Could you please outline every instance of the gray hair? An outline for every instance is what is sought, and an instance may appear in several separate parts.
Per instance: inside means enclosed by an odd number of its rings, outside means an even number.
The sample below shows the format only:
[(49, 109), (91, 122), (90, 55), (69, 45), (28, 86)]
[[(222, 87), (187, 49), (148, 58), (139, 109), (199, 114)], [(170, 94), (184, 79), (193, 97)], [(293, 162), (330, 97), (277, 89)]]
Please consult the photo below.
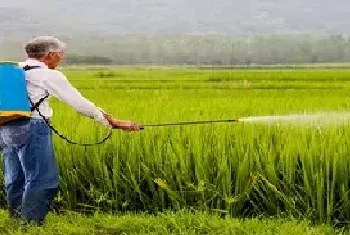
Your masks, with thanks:
[(40, 36), (32, 39), (26, 44), (25, 49), (26, 52), (29, 58), (34, 58), (39, 59), (47, 55), (48, 53), (53, 52), (58, 52), (62, 51), (65, 47), (65, 44), (56, 38), (51, 36)]

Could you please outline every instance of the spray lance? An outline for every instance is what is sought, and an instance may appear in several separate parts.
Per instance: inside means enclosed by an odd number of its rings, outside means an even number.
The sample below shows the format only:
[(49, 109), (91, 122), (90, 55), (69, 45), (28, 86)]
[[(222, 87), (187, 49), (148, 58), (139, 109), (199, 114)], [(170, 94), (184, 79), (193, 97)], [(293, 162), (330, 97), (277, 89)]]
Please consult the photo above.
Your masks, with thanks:
[(225, 120), (216, 120), (198, 121), (178, 122), (172, 123), (154, 124), (152, 124), (140, 125), (140, 129), (143, 130), (146, 128), (144, 127), (159, 127), (172, 126), (176, 126), (193, 125), (207, 124), (216, 123), (224, 123), (237, 122), (240, 120), (238, 119), (229, 119)]

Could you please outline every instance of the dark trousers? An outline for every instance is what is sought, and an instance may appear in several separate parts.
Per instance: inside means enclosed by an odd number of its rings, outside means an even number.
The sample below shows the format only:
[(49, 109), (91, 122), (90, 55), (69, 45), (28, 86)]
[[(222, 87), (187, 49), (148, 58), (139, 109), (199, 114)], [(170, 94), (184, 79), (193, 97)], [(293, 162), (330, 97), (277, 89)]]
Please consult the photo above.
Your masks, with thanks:
[(21, 216), (28, 221), (35, 221), (39, 222), (43, 221), (49, 210), (51, 204), (58, 191), (59, 181), (58, 172), (58, 168), (53, 148), (52, 132), (43, 120), (35, 119), (25, 120), (15, 121), (0, 127), (0, 140), (3, 149), (5, 176), (5, 187), (9, 211), (10, 215), (14, 217)]

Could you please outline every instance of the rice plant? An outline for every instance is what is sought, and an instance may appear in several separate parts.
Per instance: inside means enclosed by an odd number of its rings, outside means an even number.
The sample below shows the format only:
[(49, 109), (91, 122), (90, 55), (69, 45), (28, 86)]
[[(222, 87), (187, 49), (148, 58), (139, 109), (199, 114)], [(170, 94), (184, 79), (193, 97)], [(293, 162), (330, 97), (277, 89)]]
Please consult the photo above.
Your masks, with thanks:
[[(192, 208), (236, 217), (281, 216), (301, 217), (323, 222), (350, 220), (349, 180), (350, 174), (350, 131), (348, 123), (327, 123), (327, 125), (288, 124), (242, 123), (149, 128), (137, 133), (114, 132), (112, 139), (103, 145), (86, 149), (81, 147), (69, 145), (55, 136), (55, 148), (60, 167), (61, 183), (61, 193), (56, 202), (61, 209), (88, 211), (98, 210), (115, 212), (126, 211), (144, 211), (155, 213), (166, 210), (179, 210), (183, 208)], [(262, 115), (280, 115), (334, 111), (346, 112), (350, 104), (350, 71), (198, 71), (192, 70), (170, 71), (144, 71), (114, 70), (112, 78), (97, 78), (98, 72), (90, 71), (67, 71), (73, 83), (87, 97), (120, 119), (131, 119), (142, 124), (180, 121), (222, 119)], [(107, 130), (88, 119), (77, 115), (71, 108), (54, 100), (52, 104), (55, 110), (54, 125), (68, 137), (81, 142), (91, 142), (103, 137)]]

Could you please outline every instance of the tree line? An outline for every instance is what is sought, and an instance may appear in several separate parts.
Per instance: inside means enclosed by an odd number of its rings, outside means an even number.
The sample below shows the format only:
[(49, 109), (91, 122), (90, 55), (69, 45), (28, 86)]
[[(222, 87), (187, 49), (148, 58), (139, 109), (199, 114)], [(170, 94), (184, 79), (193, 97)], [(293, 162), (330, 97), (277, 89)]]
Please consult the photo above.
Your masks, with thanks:
[[(127, 35), (122, 35), (118, 36), (73, 36), (69, 37), (61, 36), (62, 40), (67, 42), (68, 46), (64, 64), (84, 64), (131, 65), (135, 64), (180, 65), (264, 65), (287, 64), (314, 63), (335, 62), (350, 62), (350, 38), (346, 35), (328, 35), (324, 36), (304, 35), (260, 35), (249, 37), (241, 37), (225, 35), (179, 35), (157, 36)], [(5, 40), (0, 45), (0, 59), (20, 59), (23, 52), (18, 49), (20, 44), (10, 41)]]

